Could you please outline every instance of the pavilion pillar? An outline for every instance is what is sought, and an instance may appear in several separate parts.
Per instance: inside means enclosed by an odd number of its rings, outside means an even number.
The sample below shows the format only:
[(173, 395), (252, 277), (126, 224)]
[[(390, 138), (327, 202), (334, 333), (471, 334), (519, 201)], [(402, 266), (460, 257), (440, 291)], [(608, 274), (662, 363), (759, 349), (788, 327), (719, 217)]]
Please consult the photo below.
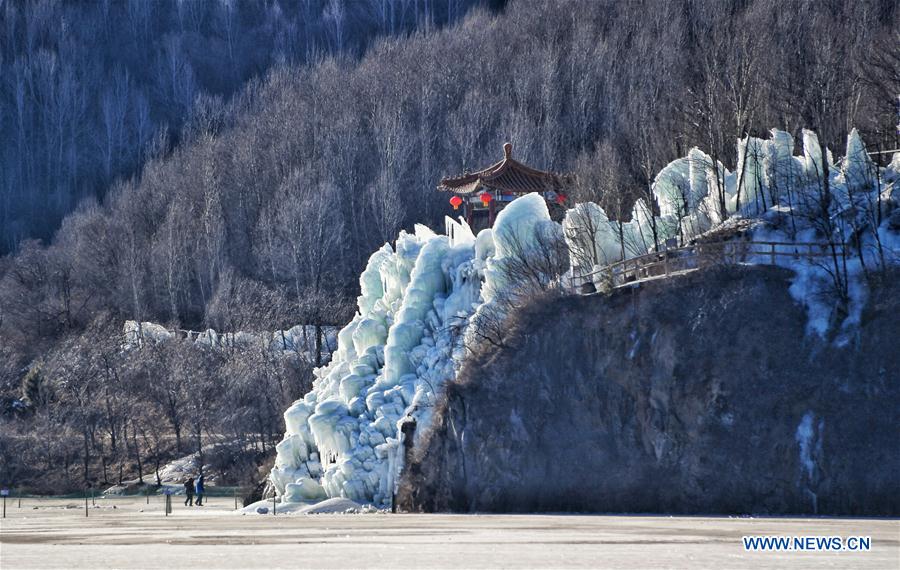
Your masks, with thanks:
[(495, 211), (495, 200), (491, 200), (488, 204), (488, 212), (489, 214), (488, 219), (488, 227), (493, 227)]

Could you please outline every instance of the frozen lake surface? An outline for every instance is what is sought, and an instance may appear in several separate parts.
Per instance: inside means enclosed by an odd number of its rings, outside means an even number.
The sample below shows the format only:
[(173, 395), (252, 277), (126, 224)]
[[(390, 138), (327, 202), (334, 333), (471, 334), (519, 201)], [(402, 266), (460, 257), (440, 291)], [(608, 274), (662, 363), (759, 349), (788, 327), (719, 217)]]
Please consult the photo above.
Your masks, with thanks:
[[(24, 499), (20, 510), (15, 499), (7, 501), (7, 518), (0, 522), (0, 568), (91, 568), (203, 568), (447, 568), (714, 568), (900, 568), (900, 520), (857, 519), (739, 518), (632, 516), (520, 515), (391, 515), (387, 514), (325, 515), (237, 515), (231, 498), (212, 497), (207, 507), (188, 509), (175, 496), (172, 515), (164, 517), (162, 497), (151, 497), (149, 506), (143, 498), (98, 499), (85, 519), (83, 500)], [(870, 552), (773, 553), (744, 551), (742, 537), (752, 535), (871, 536)]]

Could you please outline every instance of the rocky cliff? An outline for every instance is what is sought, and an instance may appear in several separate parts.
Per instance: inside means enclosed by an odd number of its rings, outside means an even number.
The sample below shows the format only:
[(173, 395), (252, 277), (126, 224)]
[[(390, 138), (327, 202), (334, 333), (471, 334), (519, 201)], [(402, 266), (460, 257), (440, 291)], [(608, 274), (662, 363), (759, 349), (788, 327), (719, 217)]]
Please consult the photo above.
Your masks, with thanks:
[(545, 511), (885, 515), (900, 515), (900, 284), (895, 273), (873, 287), (854, 341), (844, 348), (805, 332), (807, 315), (788, 293), (792, 271), (771, 267), (714, 268), (601, 296), (560, 298), (530, 306), (519, 315), (508, 348), (491, 350), (470, 358), (436, 409), (433, 430), (413, 453), (402, 479), (398, 499), (399, 508), (416, 511)]

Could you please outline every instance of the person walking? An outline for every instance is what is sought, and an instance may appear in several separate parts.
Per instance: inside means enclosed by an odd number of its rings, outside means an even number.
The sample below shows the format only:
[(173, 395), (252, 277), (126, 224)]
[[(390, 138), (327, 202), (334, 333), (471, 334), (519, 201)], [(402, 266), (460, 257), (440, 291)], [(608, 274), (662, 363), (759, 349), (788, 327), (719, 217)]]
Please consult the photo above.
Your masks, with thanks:
[(194, 480), (191, 476), (184, 484), (185, 491), (186, 497), (185, 502), (185, 506), (193, 506), (194, 488)]
[(195, 490), (197, 498), (196, 503), (197, 506), (202, 506), (202, 501), (204, 493), (204, 477), (202, 473), (201, 473), (196, 481)]

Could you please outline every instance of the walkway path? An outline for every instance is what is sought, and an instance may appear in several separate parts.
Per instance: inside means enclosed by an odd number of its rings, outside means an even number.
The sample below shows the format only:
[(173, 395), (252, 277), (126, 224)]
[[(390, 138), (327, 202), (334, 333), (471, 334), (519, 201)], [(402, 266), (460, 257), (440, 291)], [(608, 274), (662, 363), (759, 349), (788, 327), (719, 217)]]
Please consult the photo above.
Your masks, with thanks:
[(809, 242), (783, 242), (734, 240), (697, 244), (664, 250), (613, 263), (591, 272), (573, 276), (572, 285), (575, 290), (584, 293), (591, 293), (595, 291), (594, 283), (605, 282), (611, 289), (653, 279), (665, 278), (713, 265), (746, 263), (759, 265), (766, 264), (777, 265), (787, 259), (820, 260), (827, 263), (844, 255), (844, 245)]

